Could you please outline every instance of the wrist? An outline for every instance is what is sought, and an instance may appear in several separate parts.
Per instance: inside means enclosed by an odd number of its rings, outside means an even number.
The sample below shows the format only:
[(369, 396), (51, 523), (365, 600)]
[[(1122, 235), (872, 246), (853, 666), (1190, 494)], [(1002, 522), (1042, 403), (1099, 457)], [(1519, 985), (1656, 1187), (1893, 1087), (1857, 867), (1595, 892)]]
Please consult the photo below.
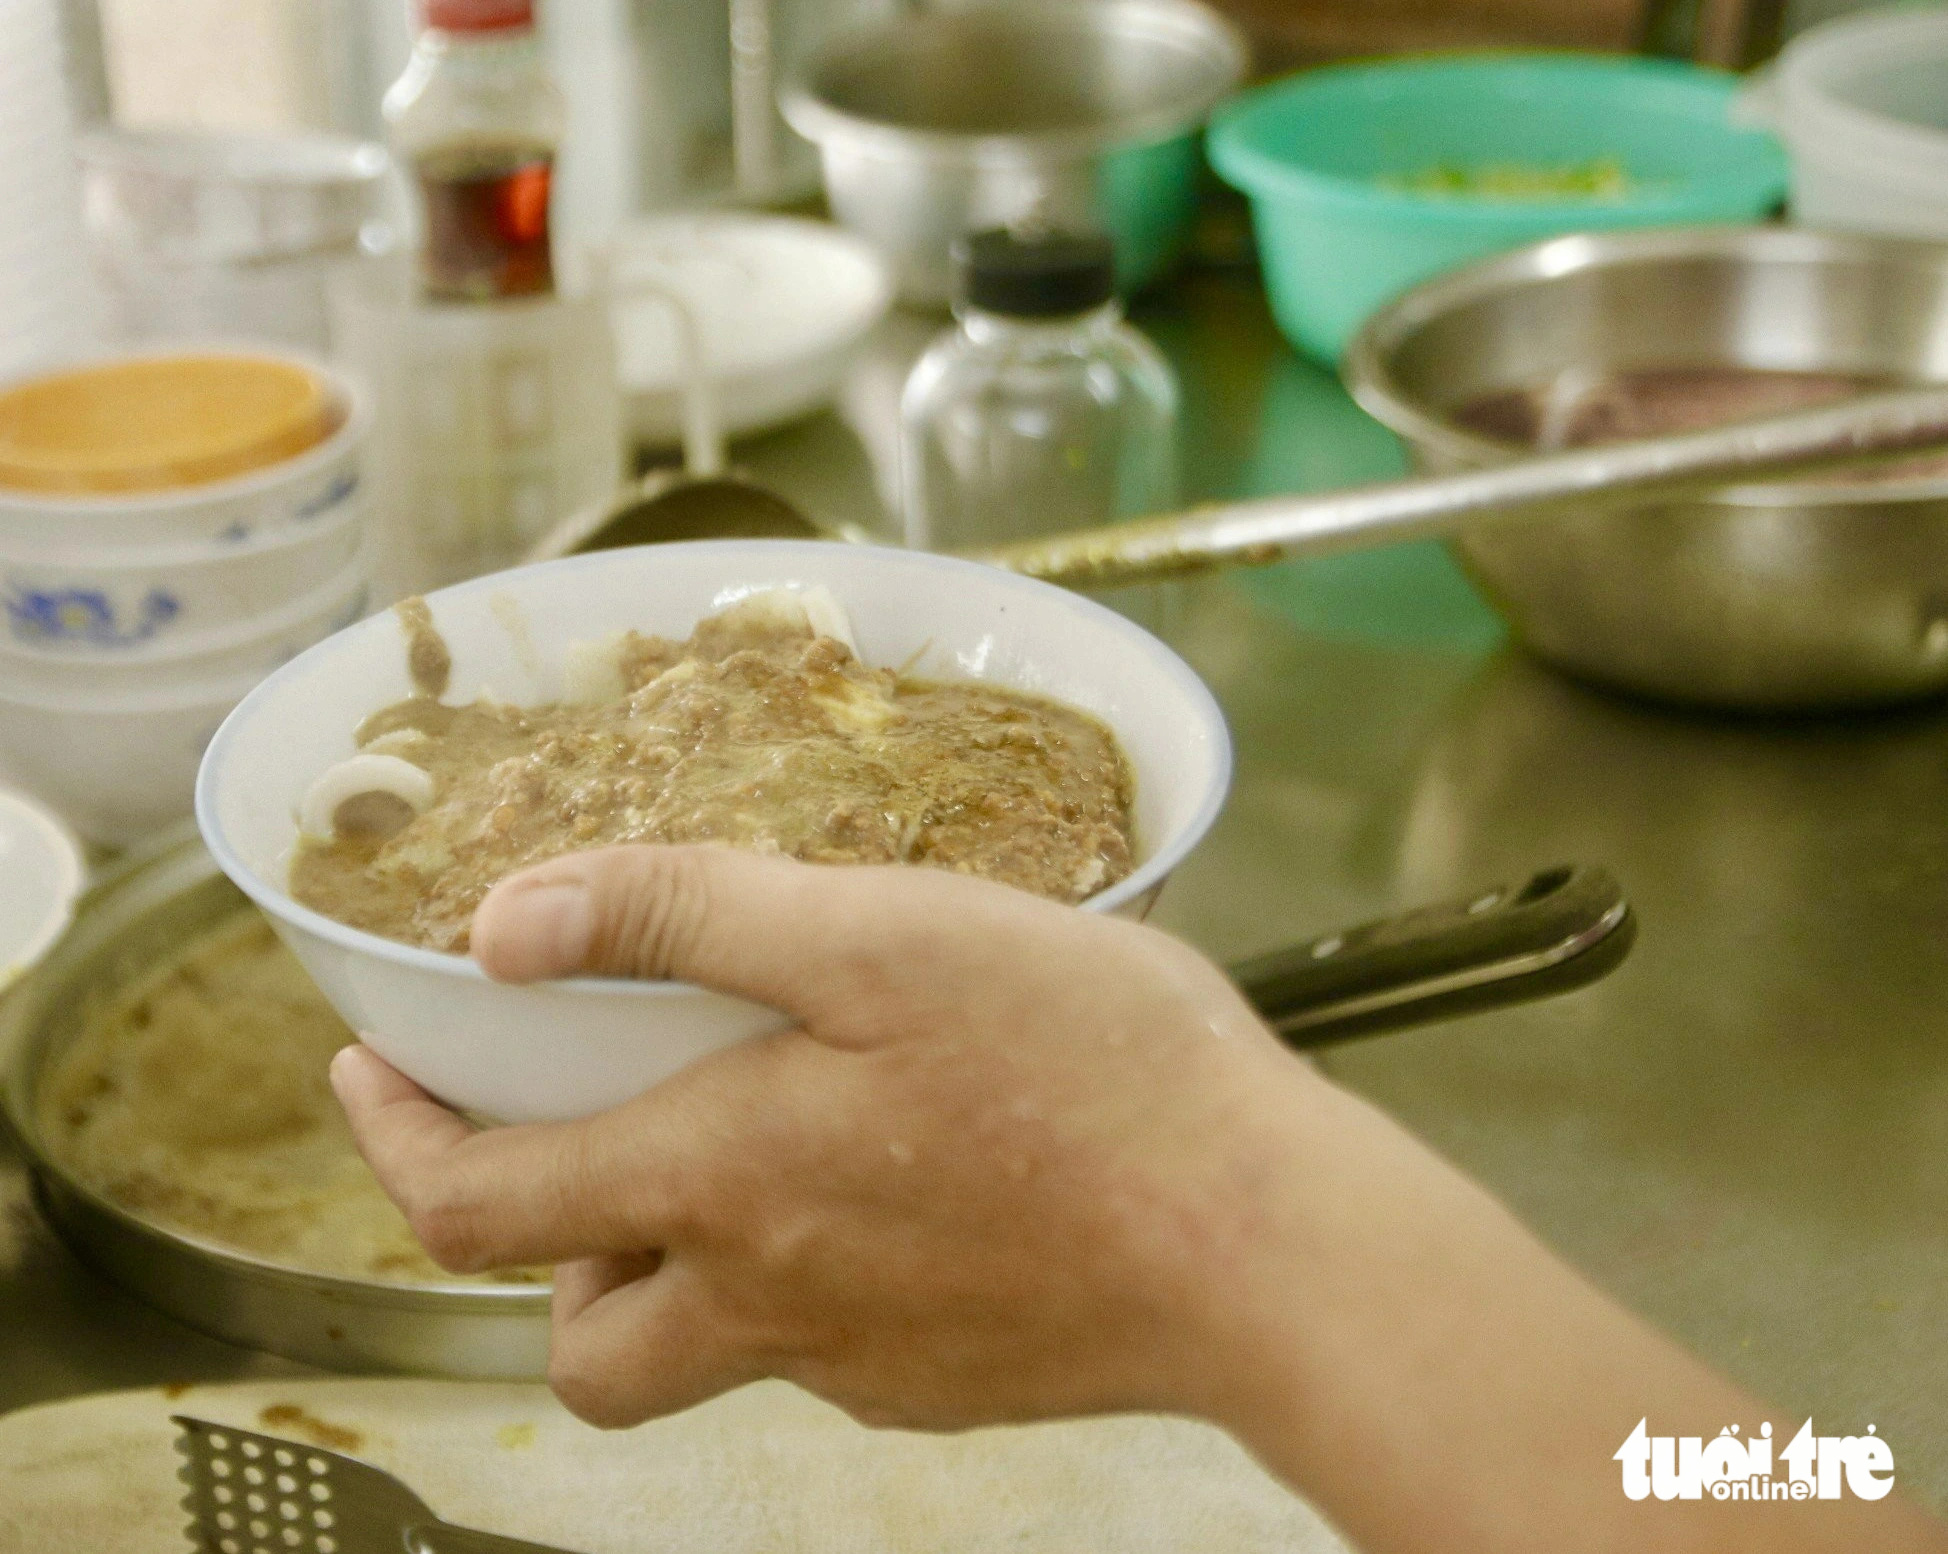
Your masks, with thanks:
[(1329, 1205), (1314, 1201), (1331, 1191), (1316, 1181), (1313, 1160), (1336, 1152), (1333, 1088), (1312, 1066), (1282, 1051), (1240, 1054), (1227, 1073), (1230, 1104), (1208, 1122), (1200, 1150), (1215, 1172), (1201, 1184), (1201, 1203), (1182, 1212), (1182, 1232), (1166, 1250), (1164, 1298), (1172, 1330), (1186, 1338), (1178, 1344), (1163, 1406), (1217, 1424), (1264, 1458), (1294, 1402), (1287, 1379), (1310, 1368), (1303, 1322), (1309, 1275), (1331, 1240)]
[(1193, 1411), (1226, 1429), (1262, 1458), (1273, 1459), (1296, 1418), (1308, 1410), (1306, 1379), (1320, 1366), (1306, 1318), (1322, 1296), (1321, 1264), (1340, 1256), (1345, 1238), (1335, 1184), (1348, 1163), (1348, 1141), (1334, 1103), (1338, 1092), (1312, 1066), (1281, 1055), (1280, 1072), (1259, 1076), (1248, 1109), (1234, 1132), (1234, 1212), (1227, 1218), (1227, 1243), (1210, 1249), (1208, 1270), (1199, 1282), (1204, 1356), (1193, 1384)]

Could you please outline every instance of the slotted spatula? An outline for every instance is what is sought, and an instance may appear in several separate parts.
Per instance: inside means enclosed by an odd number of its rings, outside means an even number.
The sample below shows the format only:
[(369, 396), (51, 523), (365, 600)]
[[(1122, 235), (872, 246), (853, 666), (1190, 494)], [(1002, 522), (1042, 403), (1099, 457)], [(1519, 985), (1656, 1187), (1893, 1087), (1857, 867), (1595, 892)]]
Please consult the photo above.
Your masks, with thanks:
[(171, 1416), (180, 1431), (177, 1445), (188, 1461), (179, 1475), (190, 1488), (185, 1500), (190, 1544), (205, 1554), (569, 1554), (560, 1548), (447, 1524), (396, 1477), (346, 1455), (293, 1441), (184, 1416)]

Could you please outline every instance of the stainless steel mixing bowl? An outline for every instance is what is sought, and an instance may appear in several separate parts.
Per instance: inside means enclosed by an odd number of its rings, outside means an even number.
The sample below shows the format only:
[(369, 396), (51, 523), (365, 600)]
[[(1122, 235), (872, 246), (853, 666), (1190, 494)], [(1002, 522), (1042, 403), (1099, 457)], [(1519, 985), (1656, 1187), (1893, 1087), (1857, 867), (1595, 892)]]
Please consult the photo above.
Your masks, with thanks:
[(1248, 54), (1240, 34), (1217, 14), (1192, 0), (976, 0), (944, 10), (914, 11), (835, 39), (783, 88), (780, 105), (793, 128), (819, 145), (827, 196), (837, 217), (890, 255), (904, 300), (937, 305), (949, 297), (949, 245), (962, 232), (1035, 218), (1053, 225), (1102, 229), (1115, 241), (1120, 284), (1130, 291), (1163, 274), (1183, 246), (1194, 212), (1202, 156), (1194, 134), (1211, 107), (1243, 78)]
[[(1545, 659), (1588, 679), (1673, 701), (1751, 709), (1809, 709), (1905, 701), (1948, 688), (1948, 473), (1932, 478), (1802, 482), (1728, 489), (1708, 497), (1531, 523), (1481, 524), (1450, 543), (1522, 641)], [(1456, 426), (1453, 413), (1486, 394), (1541, 385), (1568, 371), (1728, 365), (1896, 376), (1917, 382), (1948, 382), (1948, 245), (1764, 227), (1575, 236), (1542, 243), (1424, 285), (1400, 298), (1367, 323), (1345, 358), (1347, 384), (1360, 404), (1407, 441), (1418, 468), (1435, 473), (1488, 467), (1520, 451)]]

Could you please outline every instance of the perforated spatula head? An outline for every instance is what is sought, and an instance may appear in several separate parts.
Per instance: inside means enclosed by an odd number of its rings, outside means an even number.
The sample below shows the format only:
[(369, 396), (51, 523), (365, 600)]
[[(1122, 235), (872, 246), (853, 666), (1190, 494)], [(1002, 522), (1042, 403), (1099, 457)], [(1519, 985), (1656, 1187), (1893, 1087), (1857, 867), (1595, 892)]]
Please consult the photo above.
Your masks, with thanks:
[(192, 1544), (218, 1554), (363, 1554), (369, 1551), (405, 1549), (404, 1535), (412, 1526), (435, 1520), (433, 1511), (390, 1474), (338, 1453), (183, 1416), (172, 1416), (180, 1431), (178, 1446), (188, 1460), (180, 1475), (190, 1488), (183, 1507), (189, 1513)]
[(191, 1547), (209, 1554), (456, 1554), (491, 1551), (520, 1554), (562, 1554), (566, 1551), (444, 1524), (422, 1500), (392, 1475), (341, 1453), (184, 1416), (171, 1416), (180, 1431), (177, 1444), (187, 1461), (179, 1475), (190, 1489), (184, 1501)]

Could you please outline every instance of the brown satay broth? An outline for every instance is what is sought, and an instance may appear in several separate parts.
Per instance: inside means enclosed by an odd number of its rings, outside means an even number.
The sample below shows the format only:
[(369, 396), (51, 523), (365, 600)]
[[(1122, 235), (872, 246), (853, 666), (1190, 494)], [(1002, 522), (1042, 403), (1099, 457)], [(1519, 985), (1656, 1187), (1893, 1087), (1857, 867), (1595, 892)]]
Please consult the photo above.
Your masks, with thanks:
[(247, 908), (130, 983), (88, 1004), (75, 1037), (51, 1066), (38, 1099), (40, 1128), (50, 1150), (77, 1180), (147, 1223), (309, 1272), (394, 1282), (545, 1283), (546, 1270), (509, 1270), (461, 1282), (434, 1265), (362, 1160), (326, 1077), (332, 1055), (356, 1039), (260, 915)]
[(341, 826), (330, 840), (302, 840), (289, 879), (297, 900), (347, 925), (434, 949), (464, 952), (473, 912), (494, 882), (521, 868), (572, 850), (627, 843), (716, 843), (822, 863), (908, 863), (968, 873), (1074, 903), (1122, 879), (1133, 869), (1132, 772), (1111, 731), (1091, 716), (1053, 701), (983, 683), (934, 683), (862, 666), (841, 642), (739, 607), (704, 621), (684, 643), (630, 633), (615, 647), (612, 695), (526, 709), (483, 700), (457, 707), (438, 700), (449, 663), (421, 603), (412, 600), (401, 612), (417, 695), (373, 713), (355, 734), (361, 749), (400, 756), (433, 776), (434, 803), (398, 830)]
[(433, 623), (429, 608), (423, 598), (412, 597), (400, 602), (394, 609), (406, 637), (408, 674), (415, 691), (421, 697), (437, 700), (445, 694), (451, 676), (451, 656), (447, 645)]
[[(1493, 440), (1544, 450), (1570, 448), (1703, 430), (1731, 423), (1832, 405), (1855, 396), (1918, 386), (1917, 382), (1890, 374), (1779, 370), (1732, 366), (1630, 368), (1580, 383), (1566, 374), (1539, 385), (1491, 393), (1468, 402), (1451, 416), (1457, 425)], [(1809, 478), (1849, 483), (1948, 475), (1948, 457), (1931, 454), (1863, 473), (1840, 472)]]

